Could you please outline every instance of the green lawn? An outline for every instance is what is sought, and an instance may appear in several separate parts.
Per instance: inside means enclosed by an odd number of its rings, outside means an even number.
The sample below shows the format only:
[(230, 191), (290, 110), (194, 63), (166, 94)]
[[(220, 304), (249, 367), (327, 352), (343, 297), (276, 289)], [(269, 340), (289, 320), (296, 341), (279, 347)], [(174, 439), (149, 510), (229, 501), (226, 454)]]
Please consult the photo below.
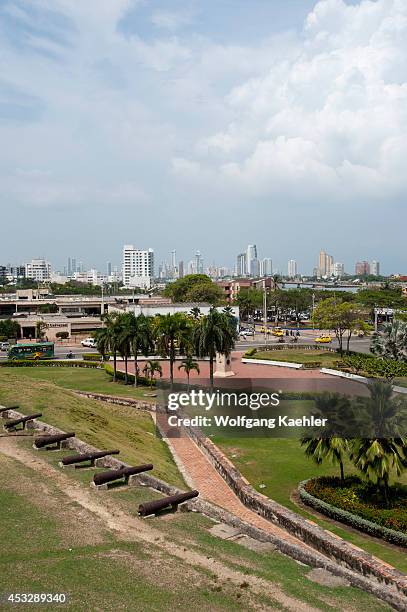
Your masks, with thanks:
[[(407, 555), (400, 554), (400, 550), (386, 543), (382, 543), (368, 536), (335, 525), (327, 520), (319, 519), (296, 504), (292, 499), (292, 494), (296, 491), (298, 483), (302, 480), (321, 475), (338, 475), (338, 469), (327, 463), (319, 466), (306, 458), (298, 440), (288, 439), (243, 438), (233, 439), (214, 435), (212, 440), (221, 447), (236, 466), (258, 491), (287, 507), (303, 515), (358, 546), (375, 555), (407, 573)], [(407, 484), (407, 472), (399, 479)], [(345, 468), (349, 473), (351, 468), (347, 464)], [(261, 485), (266, 485), (264, 489)]]
[[(104, 611), (121, 610), (201, 609), (214, 611), (268, 609), (293, 609), (293, 602), (306, 603), (319, 610), (333, 611), (362, 609), (380, 612), (390, 610), (387, 606), (360, 590), (350, 587), (330, 587), (318, 585), (307, 578), (310, 569), (273, 550), (265, 553), (251, 551), (232, 541), (226, 541), (213, 536), (207, 531), (214, 525), (207, 517), (193, 513), (177, 513), (166, 519), (158, 517), (147, 521), (148, 528), (156, 530), (155, 540), (162, 539), (170, 544), (169, 551), (130, 537), (122, 538), (105, 526), (101, 519), (68, 498), (64, 490), (57, 488), (53, 480), (44, 478), (26, 466), (0, 454), (1, 504), (0, 540), (2, 544), (0, 567), (4, 592), (43, 592), (66, 593), (69, 601), (62, 607), (70, 611), (83, 610), (85, 601), (87, 609)], [(159, 495), (142, 487), (126, 487), (121, 490), (95, 492), (98, 500), (115, 500), (116, 508), (136, 517), (137, 506), (141, 500)], [(172, 543), (205, 559), (212, 559), (226, 568), (240, 571), (247, 579), (239, 586), (232, 583), (214, 568), (213, 572), (170, 554)], [(62, 472), (81, 486), (88, 486), (90, 471), (66, 469)], [(254, 594), (247, 581), (251, 576), (260, 577), (269, 583), (263, 594)], [(41, 454), (55, 469), (65, 451)], [(276, 588), (291, 598), (291, 606), (287, 608), (273, 597)], [(34, 454), (27, 439), (21, 439), (18, 443)]]
[[(50, 371), (39, 372), (35, 369), (0, 368), (0, 405), (19, 405), (23, 413), (27, 414), (39, 411), (43, 413), (42, 420), (66, 431), (74, 431), (79, 438), (99, 448), (120, 448), (120, 459), (133, 464), (150, 462), (154, 463), (154, 474), (173, 484), (181, 487), (185, 486), (166, 444), (157, 436), (154, 424), (150, 414), (131, 407), (119, 406), (83, 398), (49, 380), (41, 379), (40, 376), (64, 376), (65, 373)], [(74, 369), (73, 373), (82, 379), (83, 371)], [(77, 388), (76, 382), (70, 377), (71, 385)], [(96, 371), (91, 371), (91, 375), (102, 373)]]
[[(151, 393), (150, 387), (140, 386), (136, 388), (132, 385), (126, 385), (122, 382), (113, 383), (111, 376), (102, 369), (63, 367), (46, 367), (36, 366), (34, 367), (19, 368), (18, 371), (23, 373), (24, 376), (35, 380), (43, 380), (48, 381), (65, 388), (83, 391), (95, 392), (138, 399), (145, 401), (154, 401), (144, 394)], [(0, 379), (2, 376), (2, 372), (17, 372), (16, 368), (10, 368), (2, 367), (0, 371)]]
[(260, 351), (256, 353), (251, 358), (286, 362), (303, 363), (316, 362), (314, 361), (322, 362), (322, 367), (332, 367), (335, 361), (338, 361), (340, 355), (328, 351), (320, 350), (285, 349), (281, 350)]

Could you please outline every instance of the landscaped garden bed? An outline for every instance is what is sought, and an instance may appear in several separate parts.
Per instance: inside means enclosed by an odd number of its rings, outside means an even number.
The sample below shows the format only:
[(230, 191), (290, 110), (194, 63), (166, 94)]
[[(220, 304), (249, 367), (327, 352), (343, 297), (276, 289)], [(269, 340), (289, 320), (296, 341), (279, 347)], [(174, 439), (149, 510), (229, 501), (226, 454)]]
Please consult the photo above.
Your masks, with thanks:
[(339, 477), (321, 477), (307, 480), (300, 483), (299, 491), (302, 501), (324, 514), (334, 519), (345, 523), (353, 527), (401, 546), (407, 546), (407, 486), (400, 484), (395, 484), (388, 489), (389, 503), (387, 508), (377, 491), (377, 488), (355, 476), (349, 476), (342, 481)]

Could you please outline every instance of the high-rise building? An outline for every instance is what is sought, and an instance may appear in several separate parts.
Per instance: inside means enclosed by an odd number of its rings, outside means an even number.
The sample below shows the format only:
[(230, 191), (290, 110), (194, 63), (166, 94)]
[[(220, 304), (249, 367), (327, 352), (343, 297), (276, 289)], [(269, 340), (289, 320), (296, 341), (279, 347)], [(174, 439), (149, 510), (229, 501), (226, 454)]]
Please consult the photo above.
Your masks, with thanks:
[(333, 273), (334, 260), (333, 256), (329, 255), (325, 251), (321, 250), (319, 255), (318, 276), (331, 276)]
[(253, 265), (254, 260), (257, 260), (257, 249), (256, 245), (248, 245), (246, 253), (246, 263), (247, 273), (249, 276), (254, 275), (253, 268), (254, 263)]
[(112, 263), (108, 261), (107, 264), (107, 275), (108, 277), (112, 276)]
[(236, 272), (236, 276), (241, 277), (245, 276), (247, 273), (247, 254), (245, 253), (241, 253), (237, 255)]
[(376, 260), (373, 260), (370, 267), (370, 274), (374, 276), (379, 276), (380, 274), (380, 262)]
[(34, 259), (29, 263), (25, 264), (25, 277), (38, 282), (42, 282), (50, 279), (51, 273), (51, 264), (43, 259)]
[(265, 258), (260, 261), (260, 276), (270, 276), (273, 274), (272, 259), (270, 258)]
[(196, 261), (194, 260), (190, 260), (187, 265), (187, 273), (188, 275), (197, 273), (196, 272)]
[(297, 261), (293, 259), (292, 259), (288, 261), (288, 277), (291, 278), (295, 278), (297, 275)]
[(256, 277), (260, 276), (260, 261), (256, 258), (254, 258), (251, 263), (251, 276)]
[(356, 262), (355, 267), (355, 275), (357, 276), (361, 276), (370, 274), (370, 266), (369, 262), (365, 261), (361, 261), (363, 262)]
[(178, 278), (183, 278), (184, 276), (184, 261), (182, 260), (180, 260), (178, 266)]
[(135, 249), (134, 245), (124, 245), (123, 250), (122, 270), (123, 278), (123, 283), (125, 287), (135, 287), (150, 288), (154, 275), (154, 253), (153, 249), (143, 250)]
[(196, 251), (195, 256), (195, 266), (196, 274), (203, 274), (204, 272), (204, 268), (202, 255), (201, 255), (200, 251)]
[(335, 262), (333, 268), (333, 276), (339, 278), (343, 277), (345, 272), (344, 268), (344, 264), (339, 262)]

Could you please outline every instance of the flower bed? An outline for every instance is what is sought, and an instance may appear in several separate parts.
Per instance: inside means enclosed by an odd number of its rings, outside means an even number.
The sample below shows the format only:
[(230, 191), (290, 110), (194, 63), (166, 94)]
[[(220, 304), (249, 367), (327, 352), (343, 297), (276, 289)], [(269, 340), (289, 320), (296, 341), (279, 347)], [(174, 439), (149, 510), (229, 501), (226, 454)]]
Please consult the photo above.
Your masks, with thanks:
[(407, 487), (400, 485), (390, 486), (390, 496), (391, 508), (384, 508), (380, 500), (376, 498), (372, 486), (353, 476), (345, 479), (343, 484), (338, 477), (322, 477), (301, 482), (299, 486), (299, 492), (301, 500), (327, 516), (345, 523), (355, 528), (398, 545), (407, 547)]

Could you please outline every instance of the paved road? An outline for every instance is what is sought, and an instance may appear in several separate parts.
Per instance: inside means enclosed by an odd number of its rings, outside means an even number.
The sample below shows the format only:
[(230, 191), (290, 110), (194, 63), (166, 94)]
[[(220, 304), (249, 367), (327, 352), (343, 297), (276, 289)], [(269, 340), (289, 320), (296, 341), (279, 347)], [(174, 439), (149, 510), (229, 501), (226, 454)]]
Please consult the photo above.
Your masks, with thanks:
[[(67, 355), (71, 350), (75, 358), (81, 358), (84, 353), (93, 353), (97, 352), (96, 349), (87, 348), (79, 345), (71, 345), (73, 346), (65, 345), (61, 346), (57, 345), (59, 346), (55, 346), (55, 355), (56, 359), (65, 359)], [(7, 360), (7, 352), (2, 351), (0, 354), (0, 361), (3, 361)]]
[[(238, 341), (236, 345), (237, 350), (246, 350), (250, 348), (265, 345), (264, 334), (256, 334), (254, 338), (250, 337), (245, 340)], [(357, 352), (366, 353), (370, 353), (370, 338), (351, 338), (350, 345), (350, 349)], [(297, 346), (299, 347), (303, 344), (315, 344), (315, 337), (320, 334), (310, 331), (301, 332), (301, 337), (298, 337)], [(266, 344), (270, 345), (274, 345), (278, 343), (278, 339), (269, 335)], [(330, 345), (321, 345), (322, 349), (325, 346), (329, 346), (333, 348), (338, 348), (338, 343), (334, 337)], [(291, 345), (291, 337), (285, 337), (284, 335), (285, 344)], [(344, 346), (346, 346), (346, 340), (345, 338)]]

